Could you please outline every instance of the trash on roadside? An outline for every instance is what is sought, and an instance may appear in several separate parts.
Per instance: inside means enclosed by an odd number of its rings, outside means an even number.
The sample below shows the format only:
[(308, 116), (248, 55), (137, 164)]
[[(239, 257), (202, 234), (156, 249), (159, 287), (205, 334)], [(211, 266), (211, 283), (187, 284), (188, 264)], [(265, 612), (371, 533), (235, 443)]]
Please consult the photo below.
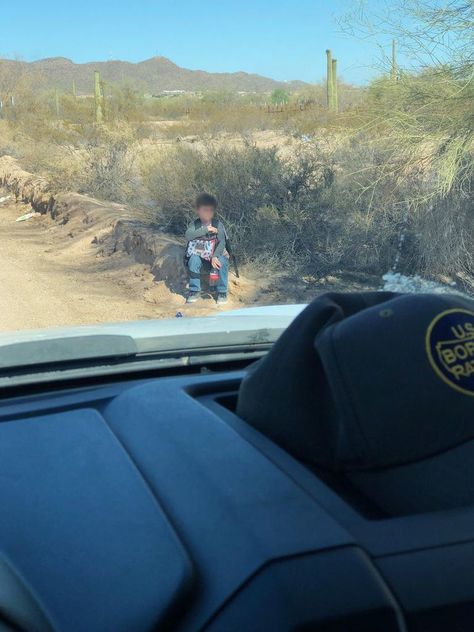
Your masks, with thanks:
[(11, 195), (8, 195), (0, 197), (0, 204), (2, 204), (12, 198), (12, 196)]
[(182, 312), (180, 311), (178, 311), (175, 316), (177, 318), (182, 318), (184, 316)]
[(34, 212), (29, 212), (20, 216), (14, 221), (19, 222), (25, 221), (35, 216), (39, 215), (41, 214), (36, 212), (32, 211)]

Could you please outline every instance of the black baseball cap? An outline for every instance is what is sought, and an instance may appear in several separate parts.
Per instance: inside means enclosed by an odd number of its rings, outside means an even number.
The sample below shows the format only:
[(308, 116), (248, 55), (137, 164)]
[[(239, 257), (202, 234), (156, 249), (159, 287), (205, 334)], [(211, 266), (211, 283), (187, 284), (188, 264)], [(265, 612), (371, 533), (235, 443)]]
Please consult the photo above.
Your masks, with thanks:
[(300, 460), (314, 467), (341, 474), (385, 512), (396, 514), (425, 511), (474, 503), (474, 300), (456, 295), (371, 293), (327, 294), (318, 298), (301, 313), (279, 339), (267, 356), (249, 370), (241, 385), (237, 409), (239, 415)]

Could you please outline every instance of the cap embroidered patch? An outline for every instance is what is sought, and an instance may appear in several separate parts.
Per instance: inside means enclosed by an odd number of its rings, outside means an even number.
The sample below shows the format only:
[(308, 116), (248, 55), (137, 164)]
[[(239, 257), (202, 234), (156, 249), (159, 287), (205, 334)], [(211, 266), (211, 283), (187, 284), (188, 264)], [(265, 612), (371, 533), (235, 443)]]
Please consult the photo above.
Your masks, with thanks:
[(452, 309), (443, 312), (436, 316), (428, 327), (426, 335), (426, 349), (430, 363), (437, 374), (444, 382), (456, 390), (467, 395), (474, 396), (474, 312), (461, 309)]

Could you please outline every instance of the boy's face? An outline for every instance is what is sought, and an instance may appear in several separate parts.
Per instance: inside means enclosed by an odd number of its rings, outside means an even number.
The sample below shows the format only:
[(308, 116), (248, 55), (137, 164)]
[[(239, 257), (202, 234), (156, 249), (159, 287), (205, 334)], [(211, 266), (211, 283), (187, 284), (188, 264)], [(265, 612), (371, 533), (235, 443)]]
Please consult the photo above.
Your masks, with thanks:
[(206, 225), (210, 224), (213, 218), (215, 210), (213, 206), (201, 206), (197, 208), (197, 213), (201, 221), (204, 225)]

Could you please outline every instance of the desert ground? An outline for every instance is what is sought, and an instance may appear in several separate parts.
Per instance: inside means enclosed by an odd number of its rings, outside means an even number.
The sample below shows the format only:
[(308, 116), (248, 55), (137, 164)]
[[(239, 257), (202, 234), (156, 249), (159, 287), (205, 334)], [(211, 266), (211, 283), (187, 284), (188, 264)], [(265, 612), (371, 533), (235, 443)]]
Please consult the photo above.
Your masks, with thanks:
[[(352, 279), (334, 277), (306, 278), (296, 282), (279, 275), (252, 278), (252, 269), (245, 269), (238, 280), (232, 271), (229, 280), (229, 304), (218, 308), (211, 296), (205, 293), (197, 304), (185, 305), (186, 285), (172, 290), (167, 280), (154, 278), (149, 265), (138, 263), (124, 251), (113, 252), (107, 246), (114, 220), (106, 211), (99, 221), (92, 215), (87, 213), (87, 198), (84, 196), (84, 209), (66, 223), (52, 219), (50, 215), (37, 213), (27, 221), (17, 222), (17, 218), (32, 210), (28, 204), (14, 202), (11, 198), (0, 204), (0, 332), (51, 327), (147, 319), (174, 318), (179, 311), (184, 317), (203, 316), (223, 310), (273, 303), (307, 303), (323, 291), (374, 288), (380, 280), (374, 278)], [(0, 189), (0, 198), (9, 192)]]
[(211, 298), (194, 305), (185, 305), (184, 295), (170, 292), (163, 282), (157, 282), (146, 265), (136, 263), (124, 253), (103, 257), (100, 246), (92, 244), (95, 234), (106, 229), (93, 225), (75, 235), (70, 225), (60, 226), (48, 216), (36, 215), (25, 222), (16, 222), (17, 218), (32, 209), (26, 204), (7, 203), (0, 205), (0, 331), (132, 320), (174, 317), (179, 310), (185, 315), (203, 315), (219, 309), (231, 309), (240, 303), (236, 297), (224, 308), (217, 308)]

